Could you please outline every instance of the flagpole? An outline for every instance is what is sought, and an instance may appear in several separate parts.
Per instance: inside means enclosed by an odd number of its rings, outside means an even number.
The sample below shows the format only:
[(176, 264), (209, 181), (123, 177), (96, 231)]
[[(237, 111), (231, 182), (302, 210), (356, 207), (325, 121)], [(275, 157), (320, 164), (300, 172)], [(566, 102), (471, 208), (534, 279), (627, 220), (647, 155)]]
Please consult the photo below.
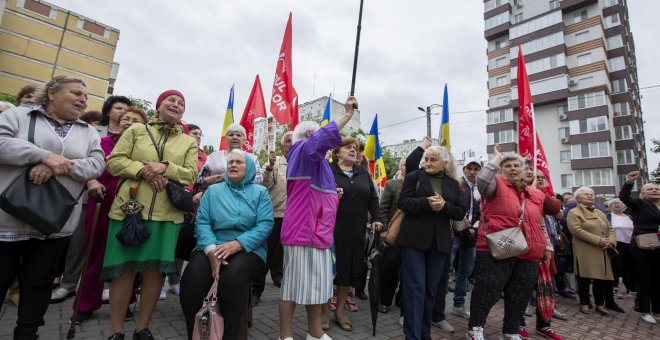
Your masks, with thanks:
[(537, 153), (538, 155), (537, 148), (537, 144), (538, 134), (536, 130), (535, 123), (535, 116), (534, 107), (533, 103), (530, 103), (530, 106), (532, 114), (532, 125), (534, 133), (533, 140), (533, 149), (534, 147), (533, 156), (533, 168), (534, 176), (536, 176), (537, 162)]
[(355, 87), (356, 73), (358, 59), (361, 28), (361, 24), (363, 9), (363, 1), (365, 0), (360, 0), (359, 16), (357, 28), (356, 42), (354, 55), (354, 59), (351, 85), (350, 96), (354, 96), (355, 91)]

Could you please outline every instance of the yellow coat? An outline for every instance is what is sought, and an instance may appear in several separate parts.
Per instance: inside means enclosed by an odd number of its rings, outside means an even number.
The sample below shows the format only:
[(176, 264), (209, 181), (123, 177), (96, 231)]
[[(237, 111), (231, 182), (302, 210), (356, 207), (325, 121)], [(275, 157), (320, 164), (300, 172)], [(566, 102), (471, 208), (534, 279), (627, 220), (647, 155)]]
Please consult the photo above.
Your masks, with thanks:
[[(121, 177), (117, 189), (117, 193), (110, 210), (109, 217), (116, 220), (123, 220), (125, 216), (124, 212), (120, 209), (121, 205), (130, 198), (129, 188), (138, 186), (137, 200), (145, 206), (141, 214), (141, 219), (153, 221), (167, 221), (179, 224), (183, 222), (183, 212), (175, 208), (171, 203), (165, 190), (155, 193), (150, 185), (137, 176), (144, 166), (143, 161), (159, 162), (159, 156), (143, 124), (134, 124), (122, 134), (107, 161), (107, 169), (113, 175)], [(196, 142), (193, 138), (183, 133), (179, 125), (171, 128), (155, 124), (156, 120), (151, 120), (147, 126), (156, 142), (161, 146), (164, 142), (163, 163), (168, 165), (163, 177), (185, 186), (194, 183), (197, 173), (198, 149)]]
[(605, 250), (600, 247), (600, 243), (601, 239), (606, 238), (612, 240), (616, 246), (616, 237), (613, 229), (608, 221), (606, 216), (600, 210), (596, 209), (592, 211), (583, 206), (578, 204), (575, 208), (571, 209), (568, 215), (567, 220), (568, 227), (573, 237), (573, 247), (575, 270), (575, 274), (581, 277), (605, 280), (613, 280), (613, 276), (610, 258)]

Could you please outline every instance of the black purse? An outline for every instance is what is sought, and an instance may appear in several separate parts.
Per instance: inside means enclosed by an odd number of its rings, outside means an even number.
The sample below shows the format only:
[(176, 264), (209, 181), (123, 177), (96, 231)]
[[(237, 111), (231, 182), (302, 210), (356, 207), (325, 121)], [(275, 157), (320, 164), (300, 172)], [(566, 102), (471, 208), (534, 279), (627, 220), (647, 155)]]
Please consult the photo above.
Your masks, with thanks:
[[(191, 192), (179, 184), (168, 180), (166, 187), (166, 192), (170, 201), (174, 207), (185, 212), (192, 212), (194, 209), (193, 200), (193, 196)], [(145, 125), (145, 129), (151, 140), (157, 152), (160, 161), (163, 162), (163, 156), (162, 149), (159, 149), (157, 144), (154, 138), (147, 125)]]
[[(29, 178), (30, 166), (20, 173), (0, 195), (0, 208), (34, 228), (46, 236), (60, 232), (70, 217), (74, 207), (78, 204), (84, 188), (77, 197), (73, 197), (69, 192), (60, 182), (53, 178), (39, 185), (35, 185)], [(37, 118), (35, 113), (31, 113), (28, 135), (28, 141), (34, 144), (34, 132)]]

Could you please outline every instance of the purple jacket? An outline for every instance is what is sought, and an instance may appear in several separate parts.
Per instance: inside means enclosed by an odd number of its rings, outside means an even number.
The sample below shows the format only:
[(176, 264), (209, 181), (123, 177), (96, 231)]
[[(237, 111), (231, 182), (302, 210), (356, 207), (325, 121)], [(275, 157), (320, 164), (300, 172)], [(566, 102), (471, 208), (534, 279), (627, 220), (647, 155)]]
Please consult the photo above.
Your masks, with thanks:
[(335, 122), (331, 122), (315, 132), (307, 139), (291, 146), (288, 155), (287, 184), (287, 204), (284, 215), (280, 238), (283, 245), (291, 245), (327, 249), (331, 248), (338, 203), (338, 198), (333, 174), (328, 163), (325, 159), (326, 152), (341, 143), (342, 139)]

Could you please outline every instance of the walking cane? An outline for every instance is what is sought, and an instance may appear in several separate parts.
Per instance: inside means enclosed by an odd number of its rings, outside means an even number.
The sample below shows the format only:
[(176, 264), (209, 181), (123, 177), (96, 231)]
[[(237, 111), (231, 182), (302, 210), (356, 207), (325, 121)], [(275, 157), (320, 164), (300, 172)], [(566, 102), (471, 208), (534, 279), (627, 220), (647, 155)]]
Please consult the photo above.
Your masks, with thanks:
[(93, 220), (90, 230), (90, 232), (81, 273), (80, 285), (76, 294), (73, 307), (74, 311), (72, 316), (70, 320), (70, 327), (67, 334), (67, 339), (71, 339), (75, 338), (76, 324), (77, 317), (78, 315), (81, 296), (85, 283), (85, 273), (87, 269), (90, 255), (91, 255), (92, 245), (94, 239), (96, 227), (101, 208), (101, 202), (97, 202), (94, 213)]

